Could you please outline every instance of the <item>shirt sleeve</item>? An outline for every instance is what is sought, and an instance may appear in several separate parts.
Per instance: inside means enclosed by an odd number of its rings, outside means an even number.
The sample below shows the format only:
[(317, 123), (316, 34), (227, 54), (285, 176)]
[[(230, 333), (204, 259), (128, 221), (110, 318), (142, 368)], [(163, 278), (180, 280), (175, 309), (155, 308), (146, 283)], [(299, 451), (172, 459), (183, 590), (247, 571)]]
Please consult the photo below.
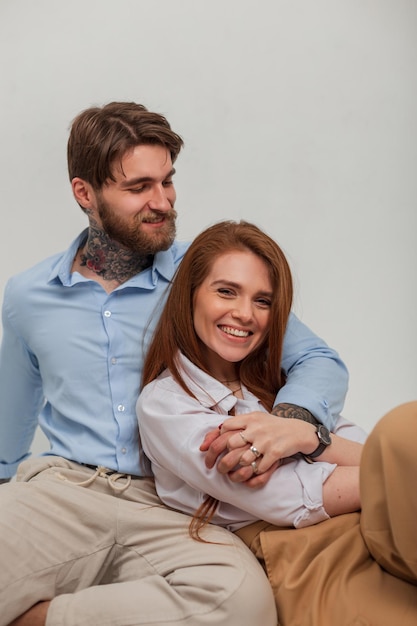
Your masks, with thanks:
[(330, 429), (334, 427), (337, 419), (343, 408), (348, 386), (348, 371), (338, 354), (304, 325), (295, 315), (291, 314), (288, 323), (284, 340), (282, 367), (287, 377), (286, 383), (278, 392), (275, 403), (291, 403), (305, 408)]
[(204, 453), (200, 452), (199, 447), (206, 433), (216, 427), (221, 419), (218, 413), (205, 407), (178, 387), (164, 379), (149, 384), (144, 388), (138, 401), (137, 408), (142, 444), (146, 454), (151, 460), (158, 493), (165, 504), (193, 515), (207, 494), (212, 496), (221, 502), (213, 521), (233, 529), (259, 518), (281, 526), (304, 526), (314, 524), (328, 517), (323, 505), (323, 483), (337, 466), (326, 463), (307, 464), (303, 459), (288, 459), (271, 477), (267, 484), (253, 491), (244, 485), (231, 482), (229, 478), (217, 472), (216, 468), (208, 469), (204, 463)]
[(10, 312), (12, 307), (9, 297), (9, 289), (10, 283), (7, 284), (5, 292), (2, 311), (3, 329), (2, 344), (0, 350), (0, 396), (1, 400), (0, 429), (0, 478), (9, 478), (13, 476), (19, 463), (29, 456), (29, 450), (33, 440), (38, 421), (38, 416), (43, 403), (42, 385), (39, 371), (36, 360), (30, 353), (10, 320)]

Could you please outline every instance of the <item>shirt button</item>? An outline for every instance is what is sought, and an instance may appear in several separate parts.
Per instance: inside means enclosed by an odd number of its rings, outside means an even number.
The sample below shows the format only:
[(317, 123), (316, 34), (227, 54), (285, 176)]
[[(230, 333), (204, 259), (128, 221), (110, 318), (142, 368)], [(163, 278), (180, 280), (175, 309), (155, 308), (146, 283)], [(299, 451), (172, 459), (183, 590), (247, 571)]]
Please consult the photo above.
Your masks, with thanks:
[(110, 317), (111, 316), (111, 312), (107, 310), (104, 312), (104, 316), (106, 317)]
[(123, 404), (119, 404), (117, 408), (118, 412), (124, 412), (125, 410), (125, 406)]
[(115, 365), (117, 362), (117, 358), (113, 357), (111, 360), (111, 364)]
[(126, 448), (122, 448), (121, 452), (123, 453), (121, 454), (126, 454), (127, 451)]

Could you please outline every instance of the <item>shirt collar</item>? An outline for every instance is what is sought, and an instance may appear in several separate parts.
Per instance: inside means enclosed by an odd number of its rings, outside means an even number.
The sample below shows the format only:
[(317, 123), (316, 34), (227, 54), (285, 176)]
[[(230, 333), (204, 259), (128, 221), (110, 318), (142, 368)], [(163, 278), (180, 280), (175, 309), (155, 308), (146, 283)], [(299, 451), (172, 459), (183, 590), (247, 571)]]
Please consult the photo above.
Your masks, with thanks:
[[(182, 353), (178, 353), (177, 357), (177, 361), (180, 371), (185, 383), (201, 405), (210, 408), (217, 406), (224, 412), (227, 413), (236, 405), (237, 399), (229, 388), (219, 381), (203, 371), (194, 364), (186, 357)], [(259, 402), (257, 398), (242, 384), (242, 392), (244, 400), (254, 400)]]

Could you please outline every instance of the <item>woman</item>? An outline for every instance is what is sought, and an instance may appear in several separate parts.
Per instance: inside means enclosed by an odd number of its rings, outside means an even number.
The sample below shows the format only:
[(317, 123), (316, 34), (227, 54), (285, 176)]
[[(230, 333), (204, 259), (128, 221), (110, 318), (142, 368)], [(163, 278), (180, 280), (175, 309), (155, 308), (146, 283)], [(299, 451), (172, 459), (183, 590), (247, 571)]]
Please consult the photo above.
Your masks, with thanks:
[[(159, 497), (170, 506), (195, 515), (191, 533), (201, 539), (205, 523), (212, 522), (237, 531), (264, 564), (275, 593), (280, 620), (283, 625), (338, 626), (344, 624), (392, 624), (393, 620), (406, 624), (417, 624), (416, 569), (404, 576), (401, 566), (391, 576), (372, 557), (360, 531), (360, 507), (359, 470), (365, 433), (340, 417), (331, 436), (311, 423), (269, 416), (277, 390), (286, 382), (280, 368), (283, 338), (292, 302), (292, 281), (287, 261), (277, 244), (258, 228), (248, 223), (223, 222), (204, 231), (190, 247), (177, 273), (149, 351), (144, 370), (144, 388), (137, 406), (143, 446), (151, 461)], [(228, 446), (236, 452), (236, 468), (230, 473), (219, 474), (205, 465), (199, 446), (203, 432), (212, 430), (220, 421), (219, 434), (230, 430)], [(240, 482), (249, 473), (269, 472), (271, 478), (257, 491)], [(271, 420), (277, 437), (265, 439), (263, 424), (271, 431)]]

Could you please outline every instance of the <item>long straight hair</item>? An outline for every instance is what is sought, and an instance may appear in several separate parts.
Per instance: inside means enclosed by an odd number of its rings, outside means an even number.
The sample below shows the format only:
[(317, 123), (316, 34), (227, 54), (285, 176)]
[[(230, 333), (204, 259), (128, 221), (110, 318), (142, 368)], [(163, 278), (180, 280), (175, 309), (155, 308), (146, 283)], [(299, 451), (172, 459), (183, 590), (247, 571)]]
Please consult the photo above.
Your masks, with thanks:
[[(278, 244), (255, 225), (244, 221), (223, 221), (208, 228), (195, 239), (187, 251), (176, 273), (164, 308), (145, 359), (142, 384), (146, 385), (167, 368), (186, 393), (193, 396), (183, 379), (177, 365), (176, 356), (179, 350), (193, 363), (207, 373), (211, 374), (205, 360), (201, 342), (195, 331), (193, 317), (195, 292), (208, 275), (215, 260), (229, 251), (250, 251), (264, 261), (268, 269), (273, 292), (267, 332), (262, 342), (238, 364), (240, 381), (257, 397), (269, 412), (272, 408), (276, 394), (284, 383), (284, 376), (281, 365), (284, 334), (292, 305), (293, 289), (291, 272), (284, 254)], [(219, 501), (208, 494), (190, 521), (189, 532), (192, 538), (205, 543), (199, 532), (213, 519)]]
[(248, 250), (262, 259), (268, 268), (273, 294), (270, 311), (269, 326), (264, 339), (254, 351), (248, 355), (238, 364), (240, 380), (257, 397), (268, 411), (272, 408), (276, 394), (284, 383), (284, 377), (281, 367), (283, 340), (292, 304), (293, 288), (290, 268), (283, 252), (276, 242), (255, 225), (245, 221), (222, 221), (208, 228), (198, 235), (187, 251), (175, 275), (167, 300), (150, 344), (144, 364), (142, 384), (146, 385), (167, 368), (175, 379), (189, 395), (193, 395), (182, 378), (176, 362), (176, 355), (179, 350), (199, 368), (210, 374), (199, 339), (194, 328), (193, 317), (195, 292), (208, 275), (215, 260), (220, 256), (233, 250), (242, 251)]

